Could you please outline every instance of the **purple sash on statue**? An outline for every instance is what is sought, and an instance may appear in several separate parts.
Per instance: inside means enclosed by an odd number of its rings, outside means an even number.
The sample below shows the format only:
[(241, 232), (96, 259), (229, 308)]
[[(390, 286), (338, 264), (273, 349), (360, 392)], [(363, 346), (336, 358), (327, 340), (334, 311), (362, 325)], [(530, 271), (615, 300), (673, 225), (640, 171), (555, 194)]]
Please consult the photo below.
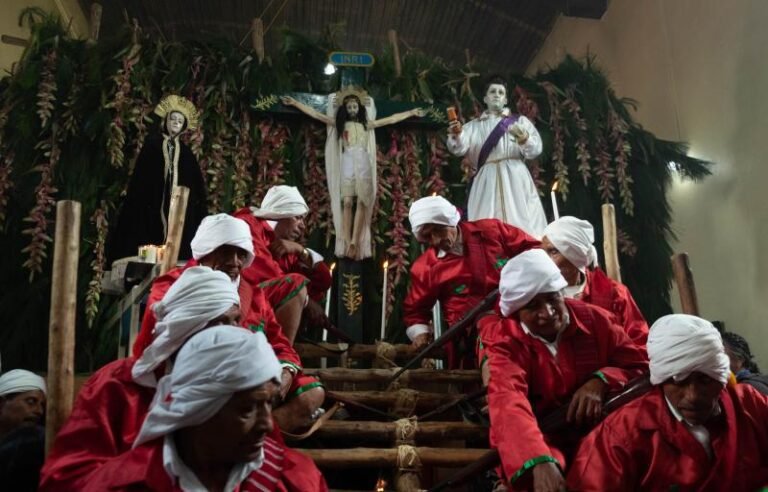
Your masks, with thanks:
[(478, 169), (485, 164), (491, 152), (499, 142), (501, 138), (508, 129), (510, 125), (514, 124), (519, 119), (519, 115), (514, 114), (502, 118), (486, 139), (479, 153), (477, 165), (476, 169)]

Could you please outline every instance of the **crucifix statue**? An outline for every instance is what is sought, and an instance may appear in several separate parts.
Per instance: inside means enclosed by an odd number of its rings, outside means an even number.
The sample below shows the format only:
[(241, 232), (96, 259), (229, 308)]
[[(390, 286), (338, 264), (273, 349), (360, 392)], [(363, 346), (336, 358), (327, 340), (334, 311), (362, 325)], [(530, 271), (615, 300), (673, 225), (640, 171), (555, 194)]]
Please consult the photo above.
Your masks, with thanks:
[(325, 149), (326, 173), (336, 236), (335, 255), (359, 260), (372, 257), (371, 236), (371, 223), (377, 188), (375, 128), (397, 123), (413, 116), (423, 117), (426, 113), (420, 107), (375, 120), (376, 115), (374, 101), (362, 90), (354, 86), (349, 86), (329, 96), (325, 114), (289, 96), (281, 97), (283, 104), (294, 107), (307, 115), (327, 124), (327, 137)]

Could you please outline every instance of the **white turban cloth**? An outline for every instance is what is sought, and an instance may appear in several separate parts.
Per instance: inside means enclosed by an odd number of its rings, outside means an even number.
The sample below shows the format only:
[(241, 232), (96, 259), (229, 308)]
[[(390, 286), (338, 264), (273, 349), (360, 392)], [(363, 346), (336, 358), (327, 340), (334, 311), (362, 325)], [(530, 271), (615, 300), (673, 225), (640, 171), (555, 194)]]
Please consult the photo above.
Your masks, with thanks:
[(506, 264), (501, 272), (499, 289), (500, 293), (500, 306), (503, 317), (509, 316), (526, 305), (537, 295), (541, 293), (558, 292), (567, 286), (567, 282), (563, 277), (558, 268), (546, 252), (540, 249), (532, 249), (519, 254), (511, 258)]
[(204, 328), (208, 323), (224, 314), (234, 305), (239, 305), (240, 301), (237, 286), (225, 273), (202, 266), (195, 266), (185, 270), (169, 289), (163, 298), (152, 306), (158, 321), (154, 330), (154, 340), (137, 360), (131, 370), (134, 381), (145, 386), (153, 387), (156, 383), (153, 370), (172, 355), (193, 335)]
[(260, 218), (271, 220), (277, 220), (294, 217), (303, 216), (307, 214), (309, 209), (304, 199), (296, 187), (284, 185), (278, 185), (270, 188), (267, 192), (261, 204), (261, 208), (251, 207), (253, 215)]
[(723, 384), (727, 383), (730, 370), (729, 359), (725, 352), (721, 335), (709, 321), (688, 314), (674, 314), (661, 317), (651, 326), (647, 342), (647, 350), (649, 358), (650, 380), (653, 385), (660, 384), (671, 378), (677, 381), (685, 380), (692, 372), (700, 372)]
[(38, 390), (42, 391), (44, 394), (48, 394), (45, 380), (41, 377), (29, 371), (21, 369), (15, 369), (7, 372), (0, 377), (0, 397), (12, 394)]
[(597, 262), (597, 253), (593, 245), (594, 241), (594, 228), (589, 222), (570, 216), (564, 216), (548, 224), (543, 233), (560, 253), (581, 272), (585, 273), (587, 267)]
[(202, 424), (214, 416), (236, 392), (251, 389), (272, 380), (280, 381), (282, 368), (274, 352), (263, 333), (259, 332), (252, 333), (239, 327), (221, 325), (207, 329), (192, 337), (179, 352), (171, 372), (160, 380), (155, 397), (133, 447), (183, 428)]
[(420, 231), (423, 226), (427, 224), (434, 224), (454, 227), (459, 223), (460, 215), (456, 207), (443, 197), (439, 196), (430, 196), (416, 200), (411, 206), (409, 212), (409, 219), (414, 235), (418, 239), (420, 235)]
[(250, 266), (254, 258), (253, 242), (249, 226), (244, 220), (223, 213), (205, 217), (201, 222), (191, 243), (193, 258), (199, 260), (224, 245), (229, 245), (237, 247), (246, 251), (248, 255), (243, 268)]

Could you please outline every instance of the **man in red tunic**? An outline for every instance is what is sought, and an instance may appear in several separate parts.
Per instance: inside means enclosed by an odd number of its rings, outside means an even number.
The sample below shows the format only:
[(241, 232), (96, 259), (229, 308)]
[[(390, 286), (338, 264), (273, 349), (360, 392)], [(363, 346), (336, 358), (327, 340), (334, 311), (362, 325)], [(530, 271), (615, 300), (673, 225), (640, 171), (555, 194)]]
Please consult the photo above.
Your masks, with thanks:
[(741, 491), (759, 490), (768, 483), (768, 399), (748, 385), (736, 385), (729, 371), (729, 363), (720, 335), (710, 322), (694, 316), (678, 314), (661, 317), (651, 328), (648, 340), (651, 381), (656, 387), (649, 393), (626, 405), (611, 415), (584, 439), (568, 474), (568, 490), (589, 491), (630, 490)]
[[(429, 248), (415, 261), (411, 270), (411, 284), (403, 306), (404, 319), (407, 326), (407, 334), (416, 346), (421, 347), (429, 343), (433, 331), (431, 327), (433, 306), (439, 300), (447, 325), (454, 324), (481, 301), (487, 294), (498, 286), (500, 271), (509, 259), (526, 250), (540, 246), (539, 242), (516, 227), (505, 224), (495, 219), (486, 219), (470, 222), (460, 222), (459, 210), (444, 198), (432, 195), (415, 201), (409, 210), (409, 219), (416, 239)], [(479, 366), (475, 358), (475, 328), (471, 327), (446, 347), (449, 368), (474, 368)]]
[(156, 318), (151, 307), (163, 297), (170, 287), (185, 270), (198, 264), (227, 273), (238, 286), (241, 310), (241, 324), (248, 329), (263, 330), (283, 366), (281, 385), (281, 397), (286, 402), (274, 411), (275, 417), (281, 429), (291, 433), (309, 425), (321, 410), (325, 395), (322, 385), (317, 379), (303, 374), (301, 360), (283, 331), (262, 289), (240, 279), (241, 271), (254, 262), (253, 245), (248, 225), (242, 220), (226, 214), (217, 214), (204, 218), (192, 241), (193, 258), (184, 267), (175, 269), (156, 279), (152, 285), (141, 329), (133, 348), (134, 356), (140, 357), (146, 347), (152, 342)]
[(311, 326), (322, 328), (329, 323), (319, 302), (327, 292), (331, 284), (331, 274), (321, 255), (298, 243), (305, 230), (304, 217), (310, 210), (297, 188), (283, 185), (269, 188), (260, 208), (252, 207), (238, 210), (232, 215), (245, 221), (249, 225), (256, 257), (253, 264), (243, 271), (243, 278), (253, 285), (263, 288), (288, 339), (293, 342), (304, 315)]
[[(477, 325), (481, 333), (495, 333), (486, 344), (491, 376), (488, 391), (491, 427), (491, 443), (500, 453), (503, 476), (515, 489), (545, 491), (561, 491), (566, 481), (561, 471), (565, 469), (567, 456), (582, 433), (580, 428), (595, 422), (601, 417), (603, 403), (608, 392), (618, 391), (631, 379), (641, 374), (647, 367), (646, 351), (632, 342), (606, 311), (579, 301), (564, 298), (561, 291), (567, 284), (556, 266), (544, 251), (535, 249), (524, 252), (509, 260), (501, 273), (500, 286), (500, 316), (494, 314), (481, 318)], [(544, 436), (536, 420), (548, 415), (559, 408), (567, 408), (566, 419), (571, 425), (568, 431)]]
[(187, 269), (168, 291), (165, 297), (153, 307), (158, 319), (155, 339), (138, 359), (132, 357), (111, 362), (94, 373), (79, 391), (68, 420), (58, 433), (41, 472), (40, 490), (55, 492), (83, 490), (91, 474), (109, 459), (128, 451), (134, 443), (154, 395), (158, 378), (165, 374), (167, 362), (190, 336), (209, 326), (220, 324), (238, 324), (240, 313), (238, 304), (240, 300), (235, 285), (225, 273), (198, 266)]
[(127, 490), (180, 491), (189, 490), (323, 492), (327, 490), (324, 479), (311, 460), (283, 446), (268, 436), (272, 429), (271, 406), (278, 395), (281, 366), (263, 334), (259, 332), (251, 333), (234, 326), (217, 326), (196, 334), (180, 349), (171, 372), (160, 380), (155, 398), (132, 449), (108, 461), (91, 475), (82, 491)]
[(564, 216), (552, 222), (545, 228), (541, 246), (550, 256), (557, 265), (569, 285), (564, 288), (564, 295), (568, 298), (578, 299), (589, 304), (593, 304), (610, 311), (632, 340), (641, 345), (645, 345), (648, 333), (648, 325), (626, 286), (609, 278), (597, 265), (597, 253), (593, 245), (594, 239), (594, 228), (589, 222), (570, 216)]

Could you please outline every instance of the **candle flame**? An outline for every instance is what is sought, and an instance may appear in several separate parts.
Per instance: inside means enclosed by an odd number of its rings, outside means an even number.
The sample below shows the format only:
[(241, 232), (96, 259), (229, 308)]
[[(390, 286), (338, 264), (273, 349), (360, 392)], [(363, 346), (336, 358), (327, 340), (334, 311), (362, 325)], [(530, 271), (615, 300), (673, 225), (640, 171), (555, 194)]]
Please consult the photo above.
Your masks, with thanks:
[(384, 264), (383, 262), (383, 269), (385, 270), (389, 269), (388, 268), (389, 263), (388, 260), (385, 260)]
[(551, 192), (556, 192), (559, 186), (559, 180), (556, 180), (553, 185), (551, 189)]
[(333, 262), (330, 266), (329, 268), (332, 273), (333, 271), (334, 270), (336, 266), (336, 262)]
[(433, 198), (435, 196), (437, 196), (437, 192), (433, 192), (432, 194)]
[(376, 492), (384, 492), (387, 483), (384, 479), (379, 479), (376, 484), (375, 491)]

